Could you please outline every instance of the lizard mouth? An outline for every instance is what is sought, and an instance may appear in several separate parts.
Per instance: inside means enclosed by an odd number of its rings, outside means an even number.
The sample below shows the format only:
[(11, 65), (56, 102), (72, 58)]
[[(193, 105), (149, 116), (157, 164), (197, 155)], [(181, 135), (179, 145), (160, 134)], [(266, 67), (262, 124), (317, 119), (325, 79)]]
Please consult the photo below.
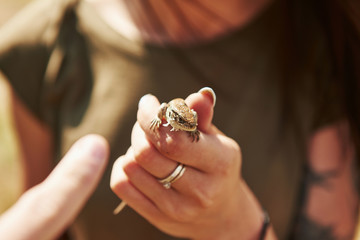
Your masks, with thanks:
[(197, 128), (197, 126), (186, 122), (183, 122), (176, 120), (173, 119), (169, 121), (169, 123), (173, 128), (176, 131), (180, 130), (185, 131), (195, 131)]

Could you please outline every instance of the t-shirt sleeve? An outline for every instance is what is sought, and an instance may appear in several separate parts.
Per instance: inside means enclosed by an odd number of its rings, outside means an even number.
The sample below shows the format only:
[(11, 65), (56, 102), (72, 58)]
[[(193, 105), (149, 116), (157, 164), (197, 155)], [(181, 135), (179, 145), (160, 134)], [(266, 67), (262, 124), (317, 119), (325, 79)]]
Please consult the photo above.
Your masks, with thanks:
[(49, 61), (56, 44), (59, 31), (66, 11), (69, 7), (69, 1), (61, 1), (55, 0), (51, 1), (45, 0), (37, 0), (28, 5), (13, 18), (6, 23), (0, 30), (0, 70), (8, 80), (18, 98), (22, 100), (25, 105), (39, 120), (44, 121), (42, 110), (42, 103), (46, 93), (46, 72), (48, 71)]

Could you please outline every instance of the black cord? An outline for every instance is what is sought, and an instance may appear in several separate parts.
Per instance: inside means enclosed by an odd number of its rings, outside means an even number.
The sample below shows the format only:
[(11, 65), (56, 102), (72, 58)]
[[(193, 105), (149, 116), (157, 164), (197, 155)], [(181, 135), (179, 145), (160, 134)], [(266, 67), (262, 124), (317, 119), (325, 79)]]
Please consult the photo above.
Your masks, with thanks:
[(266, 234), (270, 224), (270, 218), (266, 210), (263, 210), (263, 216), (264, 218), (262, 228), (260, 234), (259, 240), (264, 240), (266, 236)]

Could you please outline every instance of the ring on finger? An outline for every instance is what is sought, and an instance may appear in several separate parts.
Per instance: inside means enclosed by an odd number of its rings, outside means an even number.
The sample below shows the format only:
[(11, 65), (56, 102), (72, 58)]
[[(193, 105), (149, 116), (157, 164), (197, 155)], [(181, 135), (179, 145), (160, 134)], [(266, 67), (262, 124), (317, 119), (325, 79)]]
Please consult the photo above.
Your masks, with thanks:
[(168, 176), (162, 179), (157, 180), (162, 184), (164, 188), (169, 189), (171, 188), (171, 184), (175, 182), (176, 181), (181, 178), (184, 173), (186, 169), (184, 164), (179, 163), (178, 165), (172, 173)]

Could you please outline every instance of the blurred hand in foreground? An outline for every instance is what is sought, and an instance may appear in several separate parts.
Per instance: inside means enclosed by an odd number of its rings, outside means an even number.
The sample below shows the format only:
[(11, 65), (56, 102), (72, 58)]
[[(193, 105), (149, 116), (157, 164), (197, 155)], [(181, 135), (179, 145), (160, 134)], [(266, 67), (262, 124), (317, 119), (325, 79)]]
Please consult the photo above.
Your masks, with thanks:
[(88, 135), (77, 141), (48, 177), (40, 184), (25, 192), (15, 204), (0, 217), (0, 239), (54, 239), (60, 235), (69, 226), (85, 204), (87, 200), (93, 192), (101, 178), (106, 165), (109, 153), (109, 149), (107, 141), (103, 138), (97, 135)]

